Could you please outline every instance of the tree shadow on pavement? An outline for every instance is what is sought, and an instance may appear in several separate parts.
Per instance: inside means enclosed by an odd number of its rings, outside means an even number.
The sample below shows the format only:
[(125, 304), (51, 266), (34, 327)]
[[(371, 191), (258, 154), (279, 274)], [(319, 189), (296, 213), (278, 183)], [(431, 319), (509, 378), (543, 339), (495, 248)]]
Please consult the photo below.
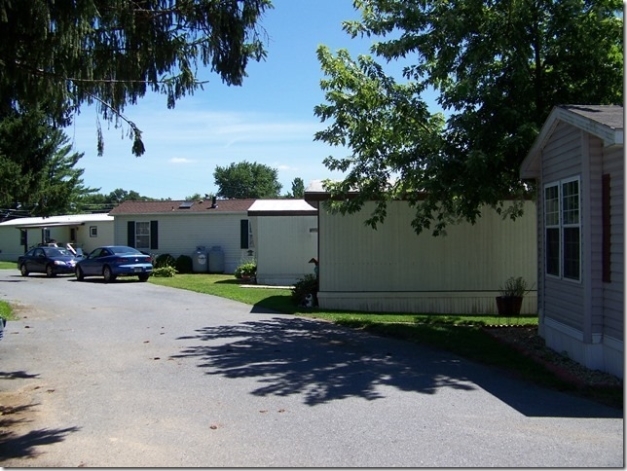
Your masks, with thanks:
[(27, 458), (36, 456), (36, 452), (35, 447), (53, 444), (62, 441), (70, 433), (78, 431), (79, 427), (71, 427), (62, 429), (47, 429), (33, 430), (21, 435), (11, 432), (0, 436), (0, 463), (7, 459), (14, 458)]
[(449, 353), (406, 342), (372, 335), (326, 322), (295, 317), (277, 317), (271, 319), (245, 322), (233, 325), (211, 326), (196, 330), (195, 335), (182, 337), (178, 340), (198, 340), (197, 345), (184, 348), (175, 358), (195, 358), (207, 374), (235, 378), (256, 378), (260, 386), (250, 393), (259, 396), (284, 396), (302, 394), (305, 404), (312, 406), (349, 397), (360, 397), (371, 401), (385, 397), (385, 387), (431, 395), (444, 388), (466, 391), (484, 389), (526, 416), (600, 417), (620, 417), (622, 412), (557, 392), (544, 389), (504, 375), (502, 371), (473, 363)]
[[(366, 344), (358, 333), (349, 334), (346, 330), (325, 322), (312, 321), (300, 318), (276, 318), (268, 320), (252, 321), (239, 324), (203, 328), (196, 331), (196, 335), (185, 339), (196, 339), (205, 343), (187, 348), (173, 358), (194, 357), (200, 360), (199, 366), (206, 369), (208, 374), (221, 375), (231, 378), (253, 377), (258, 378), (261, 386), (252, 392), (257, 396), (303, 394), (307, 405), (314, 405), (348, 397), (357, 396), (372, 400), (385, 397), (378, 386), (390, 385), (405, 390), (434, 394), (438, 388), (447, 387), (466, 390), (475, 389), (474, 385), (468, 383), (456, 366), (457, 360), (440, 358), (436, 365), (430, 358), (420, 358), (420, 351), (413, 353), (398, 348), (378, 350), (371, 338)], [(452, 375), (442, 374), (443, 363), (450, 363), (445, 369), (455, 371)], [(415, 363), (422, 364), (421, 368), (414, 368)], [(388, 346), (389, 342), (381, 340)]]

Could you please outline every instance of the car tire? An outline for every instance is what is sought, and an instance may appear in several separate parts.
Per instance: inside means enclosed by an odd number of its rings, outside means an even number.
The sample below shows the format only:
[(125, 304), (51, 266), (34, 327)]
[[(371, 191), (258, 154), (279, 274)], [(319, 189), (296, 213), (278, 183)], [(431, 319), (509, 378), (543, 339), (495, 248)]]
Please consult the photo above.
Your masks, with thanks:
[(83, 281), (84, 279), (84, 274), (81, 268), (80, 267), (76, 267), (75, 272), (76, 279), (79, 281)]
[(46, 266), (46, 276), (48, 277), (52, 277), (56, 276), (56, 273), (54, 271), (54, 267), (50, 264)]
[(22, 276), (27, 277), (29, 274), (29, 272), (25, 264), (22, 264), (20, 267), (20, 272)]
[(116, 277), (112, 272), (110, 267), (106, 265), (103, 269), (103, 273), (104, 281), (107, 283), (115, 281)]
[(139, 274), (138, 277), (140, 282), (146, 282), (149, 278), (150, 275), (148, 274)]

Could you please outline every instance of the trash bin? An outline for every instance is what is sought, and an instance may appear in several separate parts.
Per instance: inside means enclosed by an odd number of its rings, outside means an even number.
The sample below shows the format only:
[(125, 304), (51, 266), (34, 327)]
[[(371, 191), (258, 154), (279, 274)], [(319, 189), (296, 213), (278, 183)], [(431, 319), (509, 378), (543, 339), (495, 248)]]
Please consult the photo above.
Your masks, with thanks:
[(225, 269), (225, 255), (223, 249), (219, 246), (213, 246), (210, 250), (208, 254), (208, 271), (211, 273), (224, 273)]
[(193, 272), (197, 273), (208, 272), (207, 254), (206, 250), (204, 246), (198, 246), (192, 257), (193, 267)]

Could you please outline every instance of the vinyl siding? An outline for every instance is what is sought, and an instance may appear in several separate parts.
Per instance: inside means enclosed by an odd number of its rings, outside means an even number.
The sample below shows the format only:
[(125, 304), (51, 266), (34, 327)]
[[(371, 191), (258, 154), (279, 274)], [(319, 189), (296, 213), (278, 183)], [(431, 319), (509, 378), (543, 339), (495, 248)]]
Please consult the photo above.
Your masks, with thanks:
[[(96, 221), (94, 222), (87, 222), (83, 225), (54, 227), (50, 227), (50, 237), (59, 243), (64, 245), (70, 241), (70, 230), (72, 226), (76, 229), (76, 242), (74, 246), (81, 249), (87, 253), (99, 246), (113, 243), (114, 235), (114, 225), (113, 221)], [(25, 252), (23, 247), (20, 243), (20, 230), (10, 224), (9, 226), (0, 227), (0, 260), (7, 261), (17, 261), (17, 258)], [(32, 228), (27, 230), (27, 242), (29, 248), (42, 242), (42, 228)], [(98, 237), (90, 237), (88, 229), (92, 226), (97, 226)]]
[(257, 282), (261, 284), (280, 285), (289, 285), (293, 284), (305, 275), (314, 273), (314, 263), (308, 263), (311, 258), (317, 258), (317, 216), (255, 216), (251, 218), (256, 247), (257, 269)]
[[(543, 189), (545, 184), (557, 182), (563, 179), (580, 176), (582, 172), (582, 149), (583, 131), (560, 121), (542, 153), (542, 160), (543, 164), (540, 188)], [(541, 296), (543, 316), (581, 331), (583, 330), (584, 310), (584, 291), (582, 283), (570, 280), (566, 280), (551, 276), (545, 275)], [(540, 248), (542, 246), (540, 262), (544, 270), (545, 259), (544, 254), (544, 234), (542, 230)], [(539, 220), (544, 228), (542, 206), (539, 215)]]
[[(388, 205), (388, 218), (375, 231), (362, 223), (375, 205), (369, 202), (359, 213), (349, 215), (332, 215), (321, 209), (319, 230), (320, 270), (320, 298), (339, 307), (348, 309), (351, 302), (371, 310), (420, 311), (440, 312), (453, 309), (457, 312), (494, 312), (496, 296), (501, 285), (509, 276), (522, 276), (535, 288), (537, 272), (536, 249), (536, 211), (534, 202), (526, 202), (524, 217), (515, 221), (505, 220), (492, 210), (486, 209), (476, 224), (463, 223), (448, 227), (446, 236), (434, 237), (427, 231), (417, 236), (410, 224), (414, 211), (405, 202), (393, 202)], [(527, 312), (536, 312), (535, 293), (526, 302)]]
[(208, 251), (215, 246), (221, 247), (224, 253), (224, 267), (226, 273), (233, 273), (235, 269), (243, 259), (247, 258), (247, 250), (240, 249), (240, 221), (248, 218), (246, 213), (220, 213), (208, 215), (202, 213), (185, 215), (178, 213), (174, 215), (115, 215), (115, 244), (127, 245), (127, 223), (131, 221), (140, 222), (158, 221), (159, 245), (157, 249), (152, 249), (151, 252), (158, 255), (167, 253), (176, 258), (180, 255), (193, 256), (197, 246), (203, 246)]
[(624, 229), (624, 160), (623, 147), (613, 149), (606, 149), (602, 172), (611, 174), (611, 208), (610, 212), (611, 224), (611, 283), (602, 283), (603, 329), (603, 333), (619, 340), (624, 340), (624, 240), (625, 236)]

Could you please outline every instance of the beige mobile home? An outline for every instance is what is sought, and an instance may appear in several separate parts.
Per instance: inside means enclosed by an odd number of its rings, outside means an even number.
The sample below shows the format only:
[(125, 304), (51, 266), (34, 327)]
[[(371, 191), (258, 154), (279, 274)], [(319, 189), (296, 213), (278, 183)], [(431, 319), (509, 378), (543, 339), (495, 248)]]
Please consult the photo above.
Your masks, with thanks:
[(102, 214), (83, 214), (42, 217), (31, 217), (14, 219), (0, 223), (0, 260), (9, 261), (15, 261), (31, 247), (54, 239), (60, 244), (72, 243), (75, 248), (80, 248), (86, 253), (101, 245), (113, 244), (113, 216)]
[(569, 357), (592, 369), (598, 369), (623, 377), (624, 359), (624, 180), (623, 106), (574, 105), (557, 107), (553, 109), (528, 155), (521, 166), (521, 178), (535, 180), (538, 188), (538, 295), (539, 331), (549, 347), (559, 352), (566, 352)]
[[(396, 201), (389, 203), (387, 220), (375, 230), (363, 224), (374, 204), (367, 204), (361, 212), (349, 215), (331, 214), (319, 205), (318, 237), (319, 243), (319, 285), (318, 302), (322, 308), (355, 310), (371, 312), (462, 313), (496, 313), (495, 299), (505, 280), (512, 276), (521, 276), (535, 289), (537, 272), (535, 203), (525, 202), (525, 215), (515, 221), (505, 220), (493, 210), (486, 209), (475, 225), (464, 223), (447, 228), (447, 236), (434, 237), (426, 232), (417, 236), (410, 224), (414, 212), (405, 201)], [(306, 191), (305, 199), (313, 203), (327, 198), (320, 182), (314, 182)], [(536, 295), (533, 289), (524, 299), (522, 314), (536, 314)]]
[[(187, 255), (203, 263), (195, 264), (195, 271), (212, 271), (218, 273), (233, 273), (240, 262), (255, 258), (254, 242), (248, 218), (247, 211), (254, 201), (253, 199), (231, 200), (215, 200), (207, 199), (200, 201), (127, 201), (114, 208), (109, 214), (114, 217), (114, 244), (127, 245), (158, 255), (167, 253), (176, 258), (180, 255)], [(197, 253), (197, 247), (203, 247), (202, 253)], [(212, 253), (217, 255), (211, 258)]]
[(315, 265), (308, 262), (313, 258), (317, 258), (317, 210), (303, 200), (289, 199), (270, 199), (268, 200), (257, 200), (248, 210), (256, 246), (257, 276), (257, 283), (268, 285), (292, 285), (307, 274), (313, 274)]

